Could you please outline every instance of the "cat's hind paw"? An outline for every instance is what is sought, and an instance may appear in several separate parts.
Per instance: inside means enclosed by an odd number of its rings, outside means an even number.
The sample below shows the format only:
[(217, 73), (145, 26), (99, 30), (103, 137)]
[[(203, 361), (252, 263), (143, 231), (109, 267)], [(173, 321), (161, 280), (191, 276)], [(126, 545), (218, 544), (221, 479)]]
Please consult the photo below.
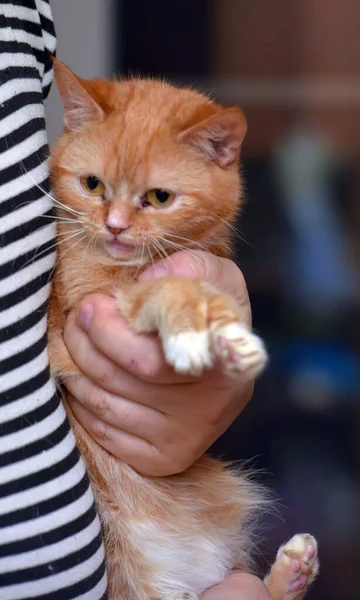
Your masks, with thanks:
[(291, 593), (295, 594), (295, 598), (297, 592), (305, 590), (314, 580), (319, 570), (318, 552), (317, 543), (314, 537), (309, 534), (296, 534), (289, 542), (279, 549), (277, 559), (284, 561), (290, 565), (290, 569), (293, 574), (292, 580), (289, 584), (289, 598), (292, 598)]
[(244, 324), (236, 321), (225, 325), (216, 323), (212, 323), (210, 327), (213, 350), (214, 353), (220, 361), (226, 374), (235, 377), (241, 374), (254, 378), (262, 372), (267, 362), (267, 353), (264, 345), (261, 339), (250, 331)]
[(303, 600), (308, 588), (317, 576), (319, 569), (317, 542), (314, 537), (309, 534), (297, 534), (279, 549), (276, 560), (265, 582), (274, 600)]

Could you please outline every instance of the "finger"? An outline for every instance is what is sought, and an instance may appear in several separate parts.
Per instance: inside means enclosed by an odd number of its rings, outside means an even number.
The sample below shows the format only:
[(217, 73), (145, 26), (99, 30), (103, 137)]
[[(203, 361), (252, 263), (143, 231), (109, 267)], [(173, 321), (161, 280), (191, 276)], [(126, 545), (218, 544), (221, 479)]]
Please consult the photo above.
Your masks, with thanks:
[(116, 428), (102, 420), (94, 417), (76, 400), (73, 397), (69, 402), (76, 418), (82, 425), (92, 438), (101, 446), (109, 452), (144, 475), (151, 476), (157, 476), (169, 470), (167, 457), (162, 455), (158, 448), (143, 438), (132, 434), (126, 431)]
[[(147, 441), (152, 442), (153, 439), (158, 439), (167, 423), (167, 418), (165, 414), (153, 408), (128, 399), (128, 398), (109, 393), (94, 384), (86, 377), (70, 377), (65, 379), (64, 383), (71, 395), (70, 400), (78, 409), (80, 416), (85, 418), (91, 429), (91, 422), (95, 423), (99, 420), (103, 421), (110, 425), (133, 435), (141, 437)], [(82, 407), (81, 412), (79, 405)]]
[[(104, 420), (116, 427), (128, 430), (137, 435), (141, 435), (150, 441), (158, 442), (166, 438), (170, 420), (185, 422), (191, 427), (193, 420), (201, 420), (203, 428), (207, 421), (212, 432), (216, 424), (216, 430), (226, 428), (244, 407), (251, 395), (251, 386), (245, 381), (240, 393), (235, 393), (233, 382), (217, 372), (213, 372), (199, 382), (180, 384), (149, 384), (124, 371), (120, 381), (121, 390), (113, 392), (104, 389), (103, 384), (98, 385), (86, 376), (65, 378), (64, 384), (77, 400), (83, 404), (93, 415)], [(156, 428), (154, 422), (156, 418), (157, 424)]]
[[(161, 423), (156, 416), (151, 415), (151, 421), (144, 424), (151, 433), (151, 440), (138, 428), (134, 427), (134, 431), (138, 431), (139, 435), (125, 427), (114, 426), (105, 420), (94, 415), (80, 402), (73, 396), (69, 395), (68, 401), (76, 418), (95, 441), (109, 452), (122, 460), (144, 475), (153, 476), (167, 476), (182, 472), (188, 468), (203, 454), (210, 444), (203, 443), (199, 445), (196, 432), (189, 436), (189, 428), (185, 429), (178, 427), (176, 421)], [(130, 423), (134, 423), (132, 417)]]
[(174, 254), (141, 274), (138, 281), (147, 281), (157, 277), (162, 277), (168, 275), (175, 275), (186, 278), (193, 279), (198, 278), (206, 281), (214, 285), (220, 290), (233, 296), (244, 309), (246, 321), (250, 326), (251, 322), (251, 309), (246, 284), (243, 276), (240, 270), (233, 261), (199, 250), (195, 251), (189, 251), (185, 250)]
[[(131, 330), (118, 311), (114, 300), (108, 297), (100, 295), (92, 295), (84, 299), (79, 305), (77, 312), (70, 313), (66, 321), (64, 332), (64, 341), (73, 359), (82, 371), (97, 383), (109, 391), (115, 393), (122, 389), (122, 381), (124, 370), (145, 381), (155, 383), (170, 383), (194, 381), (194, 377), (176, 374), (172, 368), (165, 363), (160, 341), (155, 335), (143, 334), (137, 334)], [(82, 319), (83, 312), (87, 313), (90, 306), (92, 314), (90, 319)]]

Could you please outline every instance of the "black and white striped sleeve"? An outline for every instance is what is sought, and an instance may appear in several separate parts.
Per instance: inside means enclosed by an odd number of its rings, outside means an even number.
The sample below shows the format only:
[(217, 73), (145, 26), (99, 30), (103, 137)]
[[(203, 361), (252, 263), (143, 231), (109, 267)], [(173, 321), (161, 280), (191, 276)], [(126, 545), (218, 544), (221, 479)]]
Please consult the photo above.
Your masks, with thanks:
[(98, 600), (106, 598), (106, 582), (99, 521), (83, 463), (79, 455), (61, 403), (49, 375), (46, 341), (46, 307), (55, 257), (51, 199), (45, 194), (49, 189), (47, 160), (48, 150), (44, 116), (44, 98), (48, 93), (52, 77), (50, 54), (55, 52), (56, 41), (49, 2), (44, 0), (0, 0), (0, 600), (15, 600), (35, 598), (43, 600)]

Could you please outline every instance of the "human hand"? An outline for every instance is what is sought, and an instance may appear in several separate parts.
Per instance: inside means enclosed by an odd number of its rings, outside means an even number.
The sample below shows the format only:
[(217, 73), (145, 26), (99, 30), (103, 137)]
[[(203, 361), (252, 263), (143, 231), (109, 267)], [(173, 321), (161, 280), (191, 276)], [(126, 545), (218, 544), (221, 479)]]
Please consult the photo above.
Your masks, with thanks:
[(263, 582), (258, 578), (250, 574), (237, 572), (232, 574), (220, 584), (209, 590), (201, 596), (201, 600), (272, 600)]
[[(215, 369), (198, 378), (176, 374), (165, 362), (160, 343), (156, 336), (135, 334), (118, 312), (114, 299), (98, 294), (84, 298), (77, 309), (68, 316), (65, 328), (64, 339), (70, 354), (83, 373), (80, 377), (67, 379), (65, 383), (71, 394), (70, 403), (75, 416), (98, 443), (141, 473), (150, 476), (164, 476), (186, 470), (225, 431), (251, 398), (254, 384), (247, 380), (234, 382)], [(243, 306), (245, 318), (250, 326), (251, 312), (245, 283), (241, 272), (233, 262), (201, 251), (180, 251), (156, 267), (167, 267), (167, 272), (160, 274), (149, 270), (140, 275), (139, 282), (157, 276), (169, 274), (192, 278), (200, 278), (216, 285), (219, 289), (232, 295)]]

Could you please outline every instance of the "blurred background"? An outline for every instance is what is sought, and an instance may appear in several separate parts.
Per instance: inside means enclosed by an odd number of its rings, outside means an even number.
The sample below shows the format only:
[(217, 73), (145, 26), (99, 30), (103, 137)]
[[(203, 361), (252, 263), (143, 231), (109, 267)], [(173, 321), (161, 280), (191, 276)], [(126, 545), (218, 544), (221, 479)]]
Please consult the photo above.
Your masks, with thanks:
[[(296, 532), (312, 532), (320, 542), (321, 574), (307, 598), (316, 600), (353, 600), (360, 597), (359, 567), (360, 561), (360, 274), (360, 3), (356, 0), (211, 0), (63, 0), (52, 4), (58, 36), (58, 56), (82, 77), (135, 73), (165, 76), (173, 82), (194, 84), (225, 105), (239, 104), (247, 115), (249, 129), (242, 155), (247, 200), (235, 240), (237, 260), (247, 279), (253, 308), (254, 327), (266, 341), (272, 359), (266, 373), (257, 384), (253, 400), (235, 424), (212, 449), (214, 453), (234, 459), (248, 459), (281, 501), (281, 517), (268, 517), (263, 525), (265, 541), (259, 550), (259, 568), (266, 570), (279, 544)], [(61, 131), (62, 109), (54, 87), (48, 102), (48, 129), (51, 143)]]

